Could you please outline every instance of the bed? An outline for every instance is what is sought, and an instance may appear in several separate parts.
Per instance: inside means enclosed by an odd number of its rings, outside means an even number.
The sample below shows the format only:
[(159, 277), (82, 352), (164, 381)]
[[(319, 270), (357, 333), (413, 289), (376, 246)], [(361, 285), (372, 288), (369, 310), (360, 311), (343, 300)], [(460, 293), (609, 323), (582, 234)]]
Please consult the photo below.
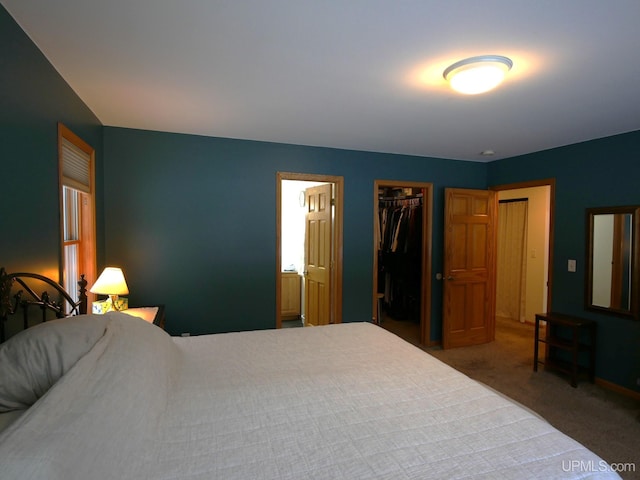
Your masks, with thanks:
[(599, 457), (557, 430), (541, 418), (372, 323), (361, 322), (306, 328), (255, 331), (175, 338), (151, 323), (116, 311), (102, 315), (80, 315), (49, 321), (29, 328), (0, 345), (0, 410), (13, 417), (0, 435), (0, 478), (7, 479), (423, 479), (620, 478)]

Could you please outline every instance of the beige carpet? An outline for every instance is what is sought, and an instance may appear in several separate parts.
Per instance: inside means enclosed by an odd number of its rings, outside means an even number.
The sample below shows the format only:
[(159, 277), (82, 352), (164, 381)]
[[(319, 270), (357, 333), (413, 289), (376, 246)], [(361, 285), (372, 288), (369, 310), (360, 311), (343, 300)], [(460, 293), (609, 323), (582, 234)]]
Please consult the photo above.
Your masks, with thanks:
[[(533, 347), (534, 329), (533, 325), (498, 319), (496, 331), (496, 341), (489, 344), (463, 348), (444, 350), (438, 347), (420, 347), (429, 353), (469, 376), (503, 393), (538, 413), (557, 428), (578, 441), (610, 463), (634, 463), (636, 472), (620, 472), (624, 479), (640, 479), (640, 401), (619, 394), (585, 381), (580, 381), (577, 388), (571, 387), (566, 376), (545, 371), (541, 367), (537, 373), (533, 372)], [(386, 318), (382, 326), (414, 344), (418, 343), (418, 327), (408, 322), (397, 322)]]

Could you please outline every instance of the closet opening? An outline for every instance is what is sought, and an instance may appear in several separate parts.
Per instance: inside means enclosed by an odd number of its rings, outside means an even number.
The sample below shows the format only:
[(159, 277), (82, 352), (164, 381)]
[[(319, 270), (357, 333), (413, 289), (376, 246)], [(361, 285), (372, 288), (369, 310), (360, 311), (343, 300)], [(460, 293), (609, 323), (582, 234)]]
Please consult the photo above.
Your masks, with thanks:
[(431, 238), (432, 184), (419, 182), (389, 181), (377, 180), (374, 184), (374, 243), (373, 322), (415, 344), (430, 345), (431, 279)]

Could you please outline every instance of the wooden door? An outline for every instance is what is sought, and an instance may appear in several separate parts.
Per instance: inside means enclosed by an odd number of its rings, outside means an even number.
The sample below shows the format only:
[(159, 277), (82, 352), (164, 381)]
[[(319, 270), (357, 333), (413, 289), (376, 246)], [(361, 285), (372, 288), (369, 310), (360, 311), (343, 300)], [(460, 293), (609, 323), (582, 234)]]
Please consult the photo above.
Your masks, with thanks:
[(332, 213), (331, 209), (332, 187), (331, 183), (305, 189), (305, 199), (307, 208), (306, 217), (305, 240), (305, 325), (315, 326), (324, 325), (331, 323), (330, 307), (331, 303), (331, 271)]
[(443, 320), (443, 348), (467, 346), (493, 341), (495, 336), (496, 221), (497, 220), (495, 191), (457, 189), (445, 189), (445, 242)]

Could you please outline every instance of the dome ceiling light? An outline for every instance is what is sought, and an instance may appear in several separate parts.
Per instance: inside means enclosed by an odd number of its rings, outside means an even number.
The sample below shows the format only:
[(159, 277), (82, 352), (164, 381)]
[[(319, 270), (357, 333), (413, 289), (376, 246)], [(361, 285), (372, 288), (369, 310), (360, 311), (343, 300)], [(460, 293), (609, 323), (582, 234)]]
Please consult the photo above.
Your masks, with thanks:
[(459, 61), (451, 65), (443, 71), (443, 76), (450, 84), (453, 89), (461, 93), (471, 95), (483, 93), (492, 89), (499, 85), (503, 80), (506, 74), (513, 67), (513, 62), (507, 57), (496, 55), (484, 55), (467, 58)]

